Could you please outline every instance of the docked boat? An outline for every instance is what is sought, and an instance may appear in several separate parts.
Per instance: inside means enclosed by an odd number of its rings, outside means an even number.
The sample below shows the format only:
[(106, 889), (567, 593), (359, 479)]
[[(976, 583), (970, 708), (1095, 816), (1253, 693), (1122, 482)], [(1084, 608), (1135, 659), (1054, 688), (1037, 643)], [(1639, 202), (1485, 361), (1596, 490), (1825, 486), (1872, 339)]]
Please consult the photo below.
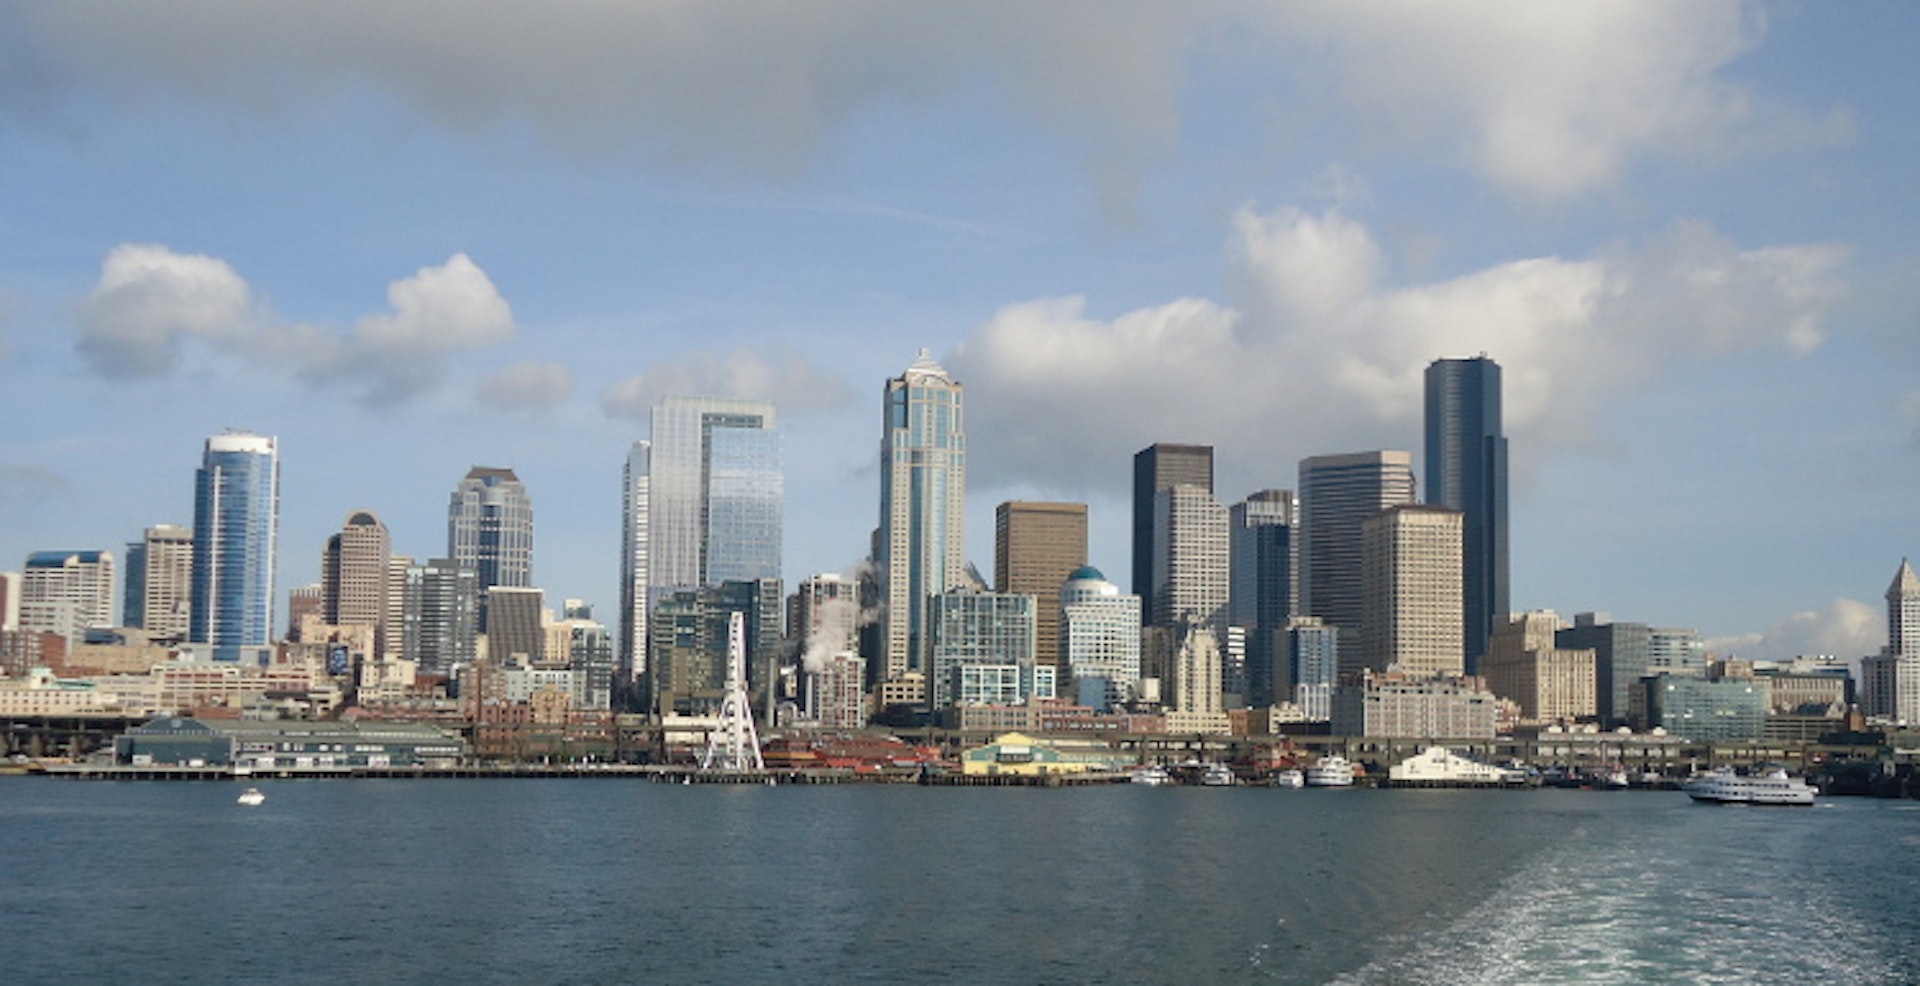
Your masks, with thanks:
[(1272, 786), (1280, 788), (1298, 789), (1304, 786), (1304, 772), (1297, 768), (1289, 768), (1277, 772), (1272, 778)]
[(1203, 769), (1200, 775), (1199, 783), (1203, 786), (1233, 786), (1237, 785), (1237, 779), (1232, 770), (1224, 764), (1216, 763), (1208, 763)]
[(1432, 746), (1388, 769), (1388, 783), (1393, 786), (1408, 787), (1465, 787), (1522, 785), (1528, 783), (1528, 775), (1522, 770), (1487, 764), (1455, 753), (1446, 747)]
[(1151, 765), (1132, 770), (1130, 777), (1130, 782), (1137, 785), (1154, 786), (1163, 786), (1172, 783), (1172, 775), (1164, 767), (1157, 765)]
[(248, 787), (237, 797), (236, 802), (241, 805), (250, 807), (261, 805), (265, 799), (265, 794), (256, 787)]
[(1763, 772), (1743, 775), (1729, 769), (1716, 770), (1697, 776), (1682, 785), (1682, 789), (1696, 802), (1727, 804), (1806, 806), (1814, 804), (1816, 790), (1802, 780), (1789, 776), (1784, 769), (1775, 768)]
[(1353, 764), (1338, 754), (1330, 754), (1323, 757), (1307, 769), (1304, 778), (1305, 785), (1311, 787), (1351, 787), (1354, 782)]

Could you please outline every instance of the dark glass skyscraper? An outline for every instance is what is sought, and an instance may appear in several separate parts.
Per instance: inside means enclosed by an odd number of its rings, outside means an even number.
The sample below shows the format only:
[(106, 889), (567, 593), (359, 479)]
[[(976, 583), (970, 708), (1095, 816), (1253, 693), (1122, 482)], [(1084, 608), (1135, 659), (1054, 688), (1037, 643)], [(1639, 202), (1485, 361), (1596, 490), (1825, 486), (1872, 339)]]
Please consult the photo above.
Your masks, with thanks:
[(1464, 641), (1467, 673), (1477, 673), (1480, 659), (1486, 654), (1494, 625), (1509, 612), (1508, 491), (1508, 447), (1502, 424), (1501, 366), (1483, 355), (1475, 358), (1435, 360), (1425, 372), (1425, 502), (1464, 513), (1463, 558)]
[(276, 552), (279, 472), (276, 440), (244, 432), (229, 432), (207, 439), (201, 468), (197, 471), (193, 541), (193, 576), (188, 629), (190, 641), (211, 645), (214, 660), (239, 661), (243, 648), (262, 647), (270, 643)]

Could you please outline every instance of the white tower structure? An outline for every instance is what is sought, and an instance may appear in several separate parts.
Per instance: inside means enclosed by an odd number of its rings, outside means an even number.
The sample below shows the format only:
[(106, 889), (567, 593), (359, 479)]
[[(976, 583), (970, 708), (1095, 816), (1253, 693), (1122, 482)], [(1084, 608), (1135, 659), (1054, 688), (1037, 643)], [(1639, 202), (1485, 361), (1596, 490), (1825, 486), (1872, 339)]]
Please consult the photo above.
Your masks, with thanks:
[(764, 771), (764, 763), (746, 691), (745, 662), (746, 640), (745, 615), (737, 611), (731, 614), (729, 626), (726, 689), (717, 723), (710, 735), (710, 743), (700, 765), (703, 770), (736, 771)]

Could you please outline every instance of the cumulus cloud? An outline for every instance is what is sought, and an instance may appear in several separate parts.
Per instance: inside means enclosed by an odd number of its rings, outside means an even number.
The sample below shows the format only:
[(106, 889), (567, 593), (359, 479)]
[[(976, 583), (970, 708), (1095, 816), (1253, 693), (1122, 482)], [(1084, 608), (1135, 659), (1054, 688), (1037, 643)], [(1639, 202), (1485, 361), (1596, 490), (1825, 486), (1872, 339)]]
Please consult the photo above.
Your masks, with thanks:
[(254, 300), (249, 284), (225, 261), (205, 255), (181, 253), (159, 244), (124, 244), (108, 251), (97, 283), (79, 307), (77, 350), (91, 369), (104, 377), (126, 379), (160, 377), (180, 367), (191, 348), (269, 370), (286, 370), (316, 383), (342, 383), (372, 402), (388, 403), (408, 398), (436, 386), (451, 356), (493, 348), (511, 339), (516, 330), (511, 309), (487, 275), (464, 253), (391, 283), (387, 292), (391, 310), (362, 318), (346, 333), (311, 325), (285, 322)]
[(798, 352), (784, 346), (774, 345), (750, 349), (737, 349), (723, 356), (707, 352), (693, 353), (677, 360), (654, 364), (643, 373), (612, 384), (602, 395), (602, 405), (608, 415), (645, 420), (654, 404), (666, 396), (719, 396), (773, 401), (782, 411), (822, 410), (842, 405), (850, 396), (845, 381), (815, 365)]
[(1849, 660), (1876, 653), (1885, 642), (1884, 612), (1865, 602), (1837, 597), (1826, 608), (1793, 613), (1763, 633), (1712, 639), (1707, 642), (1709, 650), (1722, 656), (1735, 656), (1748, 659), (1783, 661), (1799, 656), (1827, 655)]
[(570, 400), (573, 394), (573, 381), (569, 370), (564, 364), (522, 360), (481, 381), (477, 392), (482, 401), (491, 405), (520, 410), (540, 410), (559, 406)]
[(248, 285), (226, 262), (206, 255), (178, 253), (159, 244), (123, 244), (110, 250), (103, 262), (100, 278), (80, 309), (78, 350), (91, 367), (103, 376), (120, 379), (154, 377), (172, 370), (179, 361), (183, 339), (196, 338), (218, 343), (244, 338), (259, 327)]
[[(363, 85), (388, 93), (446, 127), (461, 131), (524, 126), (570, 152), (594, 154), (637, 148), (663, 159), (772, 175), (796, 174), (834, 134), (862, 115), (989, 88), (1010, 118), (1073, 143), (1105, 200), (1125, 199), (1141, 168), (1176, 147), (1192, 80), (1230, 59), (1285, 67), (1304, 103), (1342, 129), (1356, 123), (1390, 143), (1440, 148), (1484, 179), (1529, 195), (1554, 198), (1608, 184), (1642, 156), (1772, 144), (1754, 132), (1823, 132), (1766, 109), (1722, 71), (1757, 43), (1765, 24), (1738, 0), (1613, 2), (1572, 9), (1508, 0), (1471, 4), (1302, 2), (1288, 4), (1113, 2), (1009, 5), (822, 0), (742, 5), (675, 0), (642, 4), (462, 2), (361, 5), (268, 5), (210, 0), (190, 5), (42, 4), (14, 14), (19, 63), (0, 73), (0, 106), (37, 120), (85, 93), (136, 104), (170, 95), (278, 110)], [(1270, 103), (1264, 93), (1240, 105), (1213, 107), (1258, 124)]]
[(1704, 226), (1683, 222), (1650, 242), (1609, 246), (1584, 259), (1542, 257), (1509, 262), (1432, 283), (1390, 285), (1386, 255), (1366, 226), (1337, 212), (1245, 211), (1236, 216), (1226, 254), (1231, 303), (1186, 298), (1104, 319), (1088, 317), (1084, 298), (1054, 298), (1008, 305), (966, 339), (945, 363), (969, 389), (969, 430), (1015, 438), (971, 447), (970, 466), (986, 488), (1000, 478), (1022, 476), (1073, 492), (1099, 481), (1080, 466), (1085, 461), (1120, 461), (1150, 441), (1206, 441), (1269, 484), (1286, 480), (1301, 455), (1417, 444), (1424, 367), (1434, 358), (1488, 353), (1505, 368), (1508, 433), (1536, 450), (1589, 442), (1594, 414), (1601, 404), (1654, 378), (1675, 361), (1765, 346), (1800, 355), (1818, 345), (1846, 251), (1827, 244), (1743, 250)]

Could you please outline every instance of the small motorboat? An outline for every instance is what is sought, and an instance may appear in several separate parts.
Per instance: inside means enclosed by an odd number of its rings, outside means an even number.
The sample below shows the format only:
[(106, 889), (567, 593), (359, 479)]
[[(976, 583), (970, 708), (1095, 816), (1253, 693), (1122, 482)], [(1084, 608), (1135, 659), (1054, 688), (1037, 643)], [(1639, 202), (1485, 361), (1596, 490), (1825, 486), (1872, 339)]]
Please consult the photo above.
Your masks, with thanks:
[(265, 794), (256, 787), (248, 787), (236, 799), (238, 804), (251, 807), (261, 805), (265, 800)]

